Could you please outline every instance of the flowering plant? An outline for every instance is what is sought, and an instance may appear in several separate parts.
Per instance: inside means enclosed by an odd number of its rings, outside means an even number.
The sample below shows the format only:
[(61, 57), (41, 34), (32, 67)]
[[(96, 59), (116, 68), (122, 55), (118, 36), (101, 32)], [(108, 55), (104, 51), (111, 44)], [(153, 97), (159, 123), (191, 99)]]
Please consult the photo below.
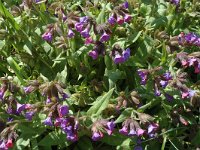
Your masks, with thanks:
[(200, 145), (199, 139), (200, 135), (199, 125), (200, 95), (199, 87), (200, 71), (200, 19), (200, 3), (196, 0), (191, 1), (181, 0), (96, 0), (92, 1), (86, 0), (65, 0), (61, 1), (57, 0), (0, 0), (0, 127), (0, 150), (15, 149), (79, 149), (83, 150), (102, 149), (132, 149), (136, 150), (149, 149), (198, 149)]

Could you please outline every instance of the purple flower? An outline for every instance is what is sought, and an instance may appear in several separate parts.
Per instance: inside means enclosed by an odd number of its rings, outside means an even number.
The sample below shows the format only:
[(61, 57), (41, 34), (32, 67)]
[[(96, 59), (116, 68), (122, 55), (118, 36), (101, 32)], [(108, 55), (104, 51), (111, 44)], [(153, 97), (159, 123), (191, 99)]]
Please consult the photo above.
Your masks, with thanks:
[(87, 27), (82, 31), (81, 30), (81, 35), (85, 38), (89, 38), (90, 37), (89, 30)]
[(114, 129), (115, 125), (114, 121), (109, 121), (111, 122), (107, 122), (107, 129), (108, 127), (107, 131), (108, 135), (111, 135)]
[(179, 5), (180, 1), (181, 0), (171, 0), (171, 2), (177, 6)]
[(82, 16), (84, 17), (80, 17), (79, 20), (80, 23), (87, 23), (87, 22), (89, 18), (88, 16)]
[(51, 103), (51, 98), (49, 96), (46, 101), (46, 104)]
[(68, 31), (68, 37), (71, 38), (75, 36), (75, 34), (70, 28)]
[(8, 148), (6, 146), (5, 141), (1, 140), (0, 143), (0, 150), (7, 150)]
[(78, 134), (74, 134), (73, 132), (67, 134), (67, 139), (74, 142), (78, 140), (77, 135)]
[(17, 103), (17, 112), (20, 113), (24, 110), (25, 110), (26, 105), (24, 104)]
[(128, 135), (128, 128), (125, 126), (123, 126), (122, 129), (119, 130), (119, 134), (120, 133), (124, 135)]
[(127, 14), (124, 15), (124, 20), (125, 22), (129, 22), (132, 18), (131, 15)]
[(170, 95), (166, 93), (165, 94), (166, 99), (170, 102), (174, 99), (173, 96)]
[(127, 48), (126, 50), (122, 52), (122, 56), (123, 55), (125, 62), (130, 56), (130, 48)]
[(156, 131), (158, 128), (159, 127), (157, 123), (153, 123), (149, 124), (148, 128), (148, 132), (147, 133), (149, 134)]
[(63, 100), (67, 99), (68, 97), (69, 99), (69, 95), (65, 93), (62, 93)]
[(147, 71), (139, 70), (137, 71), (139, 76), (140, 76), (141, 80), (140, 84), (143, 85), (145, 85), (147, 81), (148, 77), (148, 72)]
[(160, 90), (159, 89), (155, 89), (155, 94), (156, 96), (160, 96), (161, 94)]
[(126, 10), (129, 6), (128, 2), (127, 1), (123, 3), (124, 8), (126, 8)]
[(189, 58), (188, 60), (189, 66), (193, 66), (197, 60), (196, 58)]
[(60, 117), (62, 117), (68, 114), (69, 113), (69, 109), (67, 105), (64, 105), (60, 106), (58, 110), (59, 116)]
[(116, 64), (123, 63), (125, 61), (124, 57), (119, 54), (116, 54), (114, 58), (114, 63)]
[(190, 98), (194, 96), (196, 92), (197, 91), (189, 89), (188, 91), (189, 95)]
[(132, 128), (128, 134), (129, 136), (133, 136), (137, 135), (137, 132), (133, 129)]
[(43, 39), (48, 42), (51, 42), (53, 38), (52, 35), (52, 33), (50, 32), (45, 32), (42, 36)]
[(172, 79), (171, 73), (169, 72), (167, 72), (163, 74), (164, 79), (168, 81)]
[(52, 120), (51, 117), (47, 117), (44, 121), (44, 124), (49, 126), (53, 126)]
[(100, 37), (100, 41), (103, 42), (105, 42), (109, 40), (110, 39), (110, 35), (105, 32), (104, 32), (102, 36)]
[(142, 146), (137, 145), (137, 146), (134, 147), (134, 150), (143, 150)]
[(164, 88), (168, 85), (168, 81), (161, 80), (160, 83), (160, 85)]
[(98, 58), (98, 54), (97, 50), (93, 50), (91, 51), (90, 51), (88, 55), (92, 57), (93, 59), (94, 60)]
[(29, 87), (25, 87), (23, 88), (25, 93), (28, 94), (26, 93), (30, 93), (31, 87), (32, 86), (27, 86)]
[(112, 25), (114, 25), (116, 23), (116, 19), (115, 19), (114, 15), (111, 15), (108, 20), (108, 22)]
[(27, 113), (26, 111), (25, 116), (27, 120), (31, 121), (33, 116), (35, 113), (32, 111), (28, 112)]
[(103, 136), (104, 135), (99, 132), (94, 132), (92, 136), (92, 140), (95, 141), (96, 141), (102, 138)]
[(75, 27), (78, 32), (81, 32), (83, 30), (83, 26), (85, 26), (81, 23), (77, 23), (76, 22)]

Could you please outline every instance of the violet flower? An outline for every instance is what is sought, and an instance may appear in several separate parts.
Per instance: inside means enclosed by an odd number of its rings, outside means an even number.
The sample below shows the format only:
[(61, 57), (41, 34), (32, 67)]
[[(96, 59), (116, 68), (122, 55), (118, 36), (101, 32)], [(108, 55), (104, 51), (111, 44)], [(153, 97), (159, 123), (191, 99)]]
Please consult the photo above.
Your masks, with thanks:
[(103, 134), (100, 132), (94, 132), (92, 136), (92, 140), (95, 141), (97, 141), (101, 139), (102, 137), (103, 139)]
[(44, 121), (43, 123), (46, 125), (50, 126), (54, 126), (53, 125), (51, 117), (47, 117)]
[(113, 25), (117, 22), (114, 16), (115, 15), (111, 15), (108, 20), (108, 22), (112, 25)]
[(69, 29), (68, 32), (68, 37), (71, 38), (75, 36), (75, 33), (71, 30), (73, 29)]
[(82, 32), (81, 30), (81, 35), (85, 38), (89, 38), (90, 37), (89, 30), (90, 32), (89, 28), (86, 27)]
[(53, 37), (51, 32), (45, 32), (42, 36), (42, 37), (45, 41), (50, 42), (52, 41)]
[(26, 112), (25, 114), (25, 118), (29, 121), (31, 121), (33, 116), (34, 116), (35, 112), (31, 111), (30, 112)]
[(123, 4), (124, 8), (127, 9), (128, 9), (129, 5), (129, 4), (126, 0)]
[(68, 114), (69, 113), (69, 109), (67, 105), (61, 105), (63, 106), (58, 106), (58, 111), (59, 117), (62, 117)]
[(140, 69), (137, 71), (139, 76), (140, 76), (141, 80), (140, 84), (143, 85), (145, 85), (148, 79), (148, 71)]
[(96, 60), (98, 58), (98, 54), (97, 50), (93, 50), (91, 51), (90, 51), (88, 55), (91, 56), (93, 60)]
[(24, 110), (25, 110), (26, 105), (24, 104), (17, 103), (17, 111), (19, 114)]
[(110, 35), (105, 32), (104, 32), (100, 38), (100, 39), (101, 42), (105, 42), (109, 40), (110, 39)]

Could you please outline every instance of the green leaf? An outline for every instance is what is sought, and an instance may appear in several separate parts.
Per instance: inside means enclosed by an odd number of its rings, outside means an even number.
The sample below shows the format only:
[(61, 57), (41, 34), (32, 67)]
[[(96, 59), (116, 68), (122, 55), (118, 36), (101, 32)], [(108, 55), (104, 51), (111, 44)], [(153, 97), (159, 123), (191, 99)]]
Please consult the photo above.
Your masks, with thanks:
[[(96, 20), (97, 22), (97, 24), (104, 23), (105, 13), (106, 8), (106, 4), (102, 4), (102, 9), (98, 16)], [(109, 4), (108, 2), (107, 6)]]
[(101, 114), (101, 113), (107, 106), (114, 90), (114, 88), (110, 90), (109, 91), (109, 92), (104, 95), (100, 100), (96, 101), (92, 107), (89, 107), (91, 108), (87, 111), (87, 115), (91, 115), (93, 114), (97, 115)]
[(14, 19), (14, 18), (10, 12), (5, 8), (1, 0), (0, 3), (0, 11), (1, 15), (3, 15), (11, 24), (14, 28), (15, 30), (19, 30), (20, 28), (20, 27), (16, 22)]
[(101, 141), (109, 145), (116, 146), (123, 144), (123, 142), (127, 140), (127, 137), (119, 133), (114, 133), (116, 134), (112, 134), (112, 136), (105, 135), (103, 139), (101, 139)]
[(88, 137), (84, 136), (79, 139), (76, 149), (77, 148), (79, 150), (93, 150), (93, 147), (91, 141)]
[(25, 76), (26, 77), (25, 73), (23, 71), (11, 56), (7, 58), (7, 61), (10, 66), (13, 70), (22, 84), (25, 84), (25, 81), (23, 80)]
[(130, 117), (133, 110), (133, 108), (129, 108), (125, 109), (117, 119), (116, 121), (115, 119), (115, 123), (120, 123), (124, 121), (127, 117)]
[(53, 131), (51, 132), (42, 139), (38, 144), (40, 146), (45, 146), (60, 145), (66, 145), (66, 146), (68, 145), (66, 141), (66, 135), (62, 133), (58, 133), (57, 131)]
[(200, 130), (199, 130), (196, 135), (192, 140), (192, 144), (197, 145), (197, 146), (200, 145)]

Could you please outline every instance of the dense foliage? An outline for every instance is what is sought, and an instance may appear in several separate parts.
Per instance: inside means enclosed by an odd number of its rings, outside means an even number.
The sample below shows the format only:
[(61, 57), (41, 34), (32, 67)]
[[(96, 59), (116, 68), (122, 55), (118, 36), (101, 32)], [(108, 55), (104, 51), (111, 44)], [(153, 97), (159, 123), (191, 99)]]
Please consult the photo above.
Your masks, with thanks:
[(140, 150), (144, 149), (148, 150), (167, 149), (173, 150), (196, 149), (200, 146), (200, 93), (199, 89), (200, 69), (200, 4), (198, 0), (120, 0), (42, 0), (0, 0), (0, 107), (0, 150), (13, 149), (31, 149), (35, 150), (57, 149), (92, 150), (109, 149), (130, 150), (128, 149)]

